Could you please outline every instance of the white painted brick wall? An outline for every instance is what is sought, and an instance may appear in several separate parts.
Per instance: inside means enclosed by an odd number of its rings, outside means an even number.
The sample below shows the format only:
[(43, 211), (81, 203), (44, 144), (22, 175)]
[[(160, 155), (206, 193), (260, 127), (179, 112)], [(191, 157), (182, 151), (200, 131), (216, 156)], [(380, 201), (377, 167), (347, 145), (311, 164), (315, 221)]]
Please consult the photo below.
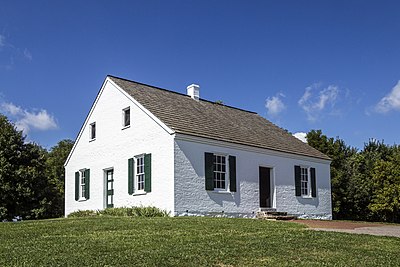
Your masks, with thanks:
[[(83, 133), (78, 142), (66, 167), (65, 204), (65, 215), (77, 210), (95, 210), (105, 208), (105, 169), (114, 168), (114, 207), (141, 205), (153, 205), (176, 214), (231, 214), (250, 216), (259, 209), (259, 166), (269, 167), (273, 168), (273, 205), (277, 210), (308, 217), (331, 219), (331, 205), (329, 163), (298, 156), (283, 157), (267, 150), (253, 150), (221, 142), (205, 143), (181, 140), (169, 134), (156, 122), (139, 108), (133, 101), (106, 79), (105, 87), (83, 130)], [(218, 193), (205, 190), (204, 171), (204, 152), (224, 153), (236, 156), (237, 172), (237, 192)], [(142, 153), (152, 153), (152, 192), (144, 195), (128, 195), (128, 159)], [(318, 193), (316, 198), (307, 198), (296, 197), (294, 191), (294, 165), (308, 165), (316, 168)], [(79, 202), (75, 201), (75, 172), (84, 168), (89, 168), (91, 173), (90, 192), (90, 200)], [(122, 110), (129, 105), (131, 109), (131, 128), (122, 129)], [(89, 125), (96, 121), (96, 140), (89, 142)]]
[[(104, 169), (114, 168), (114, 207), (141, 205), (154, 205), (163, 209), (173, 212), (173, 152), (173, 137), (141, 110), (125, 95), (111, 83), (106, 81), (105, 87), (95, 107), (68, 163), (66, 167), (65, 204), (65, 215), (77, 210), (95, 210), (105, 208), (105, 182)], [(142, 153), (152, 153), (152, 192), (142, 195), (133, 196), (128, 194), (128, 159)], [(90, 168), (90, 199), (86, 201), (75, 202), (75, 172), (84, 168)], [(131, 111), (131, 127), (122, 130), (122, 110), (130, 105)], [(96, 140), (89, 142), (89, 126), (91, 122), (96, 122)]]
[[(175, 139), (175, 215), (186, 214), (206, 214), (211, 212), (229, 214), (252, 214), (259, 210), (259, 166), (273, 167), (273, 182), (275, 189), (273, 196), (273, 206), (279, 211), (283, 211), (305, 217), (331, 219), (330, 175), (328, 162), (323, 163), (304, 157), (284, 157), (275, 155), (265, 150), (261, 153), (229, 147), (230, 145), (218, 146), (214, 144), (196, 143), (189, 141)], [(219, 193), (205, 190), (204, 165), (204, 152), (223, 153), (236, 156), (237, 192)], [(307, 165), (316, 168), (317, 180), (317, 198), (304, 198), (295, 196), (294, 175), (294, 165)]]

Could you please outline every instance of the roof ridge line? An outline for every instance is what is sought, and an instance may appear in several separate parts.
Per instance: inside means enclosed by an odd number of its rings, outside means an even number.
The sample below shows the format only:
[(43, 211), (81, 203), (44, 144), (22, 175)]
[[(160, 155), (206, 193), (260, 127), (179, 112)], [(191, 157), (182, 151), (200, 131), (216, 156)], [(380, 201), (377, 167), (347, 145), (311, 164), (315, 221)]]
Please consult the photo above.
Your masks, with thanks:
[[(191, 97), (183, 93), (178, 92), (163, 88), (155, 86), (140, 82), (135, 81), (120, 77), (108, 74), (107, 77), (115, 78), (129, 82), (135, 83), (153, 88), (169, 92), (183, 96), (187, 97)], [(258, 114), (258, 113), (253, 111), (247, 110), (240, 108), (228, 105), (223, 104), (219, 104), (214, 101), (208, 100), (203, 98), (199, 98), (199, 100), (206, 102), (208, 102), (215, 105), (218, 105), (234, 109), (241, 111), (250, 113), (254, 114)]]

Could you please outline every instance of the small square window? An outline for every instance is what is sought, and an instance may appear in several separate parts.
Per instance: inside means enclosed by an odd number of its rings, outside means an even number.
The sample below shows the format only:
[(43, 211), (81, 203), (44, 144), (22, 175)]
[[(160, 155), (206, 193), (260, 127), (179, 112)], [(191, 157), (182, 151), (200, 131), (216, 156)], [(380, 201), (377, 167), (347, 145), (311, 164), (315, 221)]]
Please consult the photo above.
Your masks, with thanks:
[(90, 140), (92, 140), (96, 138), (96, 124), (95, 122), (91, 124), (90, 125)]
[(130, 109), (129, 107), (123, 110), (123, 127), (124, 127), (130, 126)]

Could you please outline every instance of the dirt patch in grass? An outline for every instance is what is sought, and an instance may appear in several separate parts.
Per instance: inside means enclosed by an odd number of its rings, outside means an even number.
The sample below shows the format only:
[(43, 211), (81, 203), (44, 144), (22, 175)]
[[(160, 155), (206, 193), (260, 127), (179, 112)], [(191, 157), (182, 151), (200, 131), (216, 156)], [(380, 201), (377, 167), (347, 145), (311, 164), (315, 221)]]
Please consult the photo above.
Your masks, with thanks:
[(306, 225), (311, 228), (320, 228), (341, 229), (353, 229), (365, 227), (379, 227), (384, 225), (385, 224), (378, 223), (360, 222), (348, 221), (350, 222), (344, 221), (337, 221), (331, 220), (333, 221), (321, 220), (296, 220), (292, 221), (294, 222)]

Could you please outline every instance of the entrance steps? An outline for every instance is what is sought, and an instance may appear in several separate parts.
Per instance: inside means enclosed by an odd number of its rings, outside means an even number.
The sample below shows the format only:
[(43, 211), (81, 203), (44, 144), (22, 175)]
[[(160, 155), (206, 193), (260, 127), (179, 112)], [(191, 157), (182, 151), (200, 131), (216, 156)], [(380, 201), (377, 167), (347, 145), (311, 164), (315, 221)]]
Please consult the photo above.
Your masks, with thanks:
[(260, 208), (260, 209), (256, 214), (256, 218), (260, 219), (271, 220), (293, 220), (297, 218), (297, 217), (292, 215), (288, 215), (287, 212), (276, 211), (276, 209), (272, 208)]

